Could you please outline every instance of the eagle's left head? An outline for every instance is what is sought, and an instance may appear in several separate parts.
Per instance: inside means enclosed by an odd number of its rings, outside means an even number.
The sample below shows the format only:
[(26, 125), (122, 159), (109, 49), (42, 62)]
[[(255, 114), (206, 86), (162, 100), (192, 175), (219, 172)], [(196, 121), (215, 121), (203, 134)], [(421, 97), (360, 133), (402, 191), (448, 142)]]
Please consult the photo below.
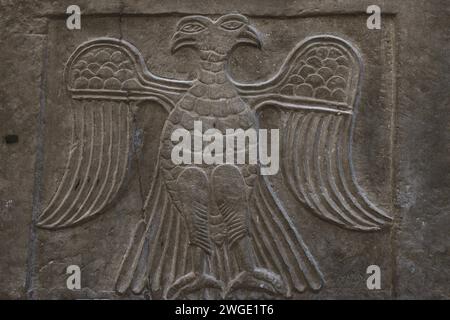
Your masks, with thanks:
[(184, 47), (189, 47), (197, 49), (201, 51), (213, 51), (222, 55), (227, 55), (237, 46), (243, 44), (251, 45), (260, 48), (261, 42), (256, 30), (250, 25), (248, 20), (245, 16), (238, 14), (228, 14), (214, 20), (204, 16), (188, 16), (183, 18), (178, 22), (176, 30), (172, 38), (172, 53)]

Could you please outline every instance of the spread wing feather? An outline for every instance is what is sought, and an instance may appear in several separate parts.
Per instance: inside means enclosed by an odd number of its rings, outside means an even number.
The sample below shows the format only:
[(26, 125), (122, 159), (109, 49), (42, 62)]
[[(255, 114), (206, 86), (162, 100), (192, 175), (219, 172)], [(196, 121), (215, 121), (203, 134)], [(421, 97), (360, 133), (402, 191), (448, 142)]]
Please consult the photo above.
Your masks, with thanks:
[(130, 143), (130, 112), (128, 104), (121, 102), (108, 102), (74, 101), (73, 138), (63, 176), (52, 199), (39, 218), (38, 226), (48, 228), (60, 228), (74, 225), (95, 215), (112, 202), (119, 190), (124, 180), (128, 162)]
[(38, 219), (38, 227), (54, 229), (72, 226), (100, 213), (112, 203), (124, 183), (132, 151), (130, 141), (132, 122), (131, 106), (139, 100), (155, 100), (169, 112), (177, 100), (190, 86), (191, 82), (166, 79), (155, 76), (149, 72), (138, 50), (126, 41), (109, 38), (100, 38), (82, 44), (76, 49), (67, 62), (64, 79), (71, 99), (70, 104), (73, 111), (73, 136), (64, 173), (53, 197)]
[(251, 234), (255, 250), (259, 265), (269, 270), (273, 270), (279, 274), (287, 287), (287, 296), (291, 295), (293, 290), (300, 292), (310, 289), (315, 291), (321, 289), (323, 282), (323, 278), (316, 264), (287, 213), (273, 191), (266, 177), (260, 176), (255, 188), (253, 196), (253, 207), (255, 211), (251, 216)]
[(265, 106), (277, 106), (287, 118), (282, 122), (282, 163), (281, 168), (286, 185), (294, 194), (299, 201), (308, 207), (319, 217), (348, 229), (367, 231), (378, 230), (391, 221), (391, 217), (373, 204), (362, 192), (355, 180), (351, 158), (352, 133), (355, 119), (355, 109), (358, 103), (359, 83), (362, 72), (361, 60), (355, 48), (342, 39), (332, 36), (315, 36), (304, 41), (293, 50), (277, 75), (264, 83), (252, 85), (235, 83), (242, 96), (260, 115)]
[(313, 210), (319, 217), (349, 229), (368, 231), (375, 231), (392, 219), (367, 199), (354, 181), (351, 163), (349, 158), (350, 150), (350, 134), (352, 123), (351, 115), (340, 115), (318, 112), (296, 112), (290, 114), (284, 131), (282, 145), (284, 150), (283, 155), (282, 172), (287, 185), (293, 192), (299, 200)]
[(124, 257), (116, 283), (117, 292), (123, 293), (129, 290), (136, 294), (140, 294), (148, 286), (153, 297), (165, 297), (169, 287), (176, 279), (185, 274), (190, 267), (191, 261), (188, 245), (188, 235), (182, 223), (182, 217), (171, 202), (165, 185), (161, 176), (160, 170), (157, 170), (154, 178), (152, 187), (146, 202), (145, 217), (138, 223), (127, 252)]

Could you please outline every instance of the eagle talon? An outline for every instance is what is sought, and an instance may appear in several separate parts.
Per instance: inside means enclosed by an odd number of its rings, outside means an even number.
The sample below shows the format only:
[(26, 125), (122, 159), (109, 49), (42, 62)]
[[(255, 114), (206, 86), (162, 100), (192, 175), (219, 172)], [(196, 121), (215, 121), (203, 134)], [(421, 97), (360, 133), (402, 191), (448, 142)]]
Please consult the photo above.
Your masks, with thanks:
[(177, 279), (168, 289), (166, 293), (166, 299), (176, 299), (186, 293), (188, 293), (203, 289), (210, 288), (217, 289), (223, 291), (224, 286), (223, 282), (210, 275), (206, 274), (202, 274), (194, 272), (191, 272)]
[(286, 295), (286, 289), (283, 282), (280, 277), (276, 274), (266, 269), (257, 268), (251, 272), (245, 271), (238, 274), (234, 279), (230, 281), (224, 294), (224, 299), (233, 292), (239, 289), (253, 289), (264, 290), (274, 294), (279, 294)]

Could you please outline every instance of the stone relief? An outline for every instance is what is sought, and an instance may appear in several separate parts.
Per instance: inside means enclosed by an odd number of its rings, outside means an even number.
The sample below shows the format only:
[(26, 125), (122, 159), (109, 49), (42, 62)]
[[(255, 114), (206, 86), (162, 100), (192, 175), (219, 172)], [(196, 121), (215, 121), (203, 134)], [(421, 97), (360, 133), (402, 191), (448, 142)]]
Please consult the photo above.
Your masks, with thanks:
[(356, 183), (351, 157), (352, 134), (363, 72), (363, 61), (354, 45), (338, 36), (318, 35), (307, 38), (293, 49), (277, 74), (267, 81), (251, 84), (234, 82), (227, 69), (227, 60), (232, 50), (241, 45), (262, 46), (260, 37), (247, 18), (238, 14), (228, 14), (215, 20), (202, 16), (190, 16), (180, 19), (171, 40), (173, 52), (187, 46), (196, 49), (201, 59), (197, 79), (190, 81), (162, 78), (149, 71), (138, 49), (126, 41), (112, 38), (98, 38), (81, 44), (70, 57), (66, 65), (64, 81), (73, 100), (73, 139), (64, 174), (53, 197), (39, 218), (38, 227), (56, 229), (73, 227), (103, 212), (114, 200), (120, 190), (125, 187), (131, 149), (132, 109), (142, 100), (152, 100), (162, 105), (168, 114), (160, 139), (159, 158), (145, 205), (142, 209), (142, 219), (135, 228), (117, 278), (116, 289), (119, 293), (132, 292), (138, 295), (147, 290), (152, 298), (172, 299), (190, 297), (232, 298), (236, 290), (263, 291), (279, 297), (291, 297), (293, 292), (318, 291), (323, 285), (323, 278), (318, 266), (291, 220), (295, 212), (287, 212), (273, 188), (269, 177), (260, 175), (258, 165), (174, 165), (170, 156), (173, 144), (170, 138), (172, 131), (182, 127), (192, 132), (194, 121), (200, 120), (207, 128), (216, 128), (224, 132), (226, 128), (258, 128), (260, 116), (267, 107), (277, 108), (283, 123), (281, 141), (281, 173), (285, 184), (299, 202), (308, 207), (313, 214), (342, 228), (360, 231), (376, 231), (390, 224), (392, 217), (370, 201)]

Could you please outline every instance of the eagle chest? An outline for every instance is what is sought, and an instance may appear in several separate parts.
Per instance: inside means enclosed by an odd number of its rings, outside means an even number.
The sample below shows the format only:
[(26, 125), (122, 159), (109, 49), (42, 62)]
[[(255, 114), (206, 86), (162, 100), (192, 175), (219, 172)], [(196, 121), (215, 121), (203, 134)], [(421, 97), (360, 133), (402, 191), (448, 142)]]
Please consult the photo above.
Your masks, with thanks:
[[(160, 158), (163, 175), (169, 190), (172, 189), (176, 190), (176, 180), (184, 168), (190, 166), (195, 166), (203, 168), (208, 176), (217, 164), (210, 165), (203, 163), (200, 164), (196, 163), (175, 165), (171, 159), (171, 154), (174, 147), (178, 142), (171, 139), (172, 133), (178, 129), (184, 129), (188, 131), (193, 139), (194, 135), (194, 125), (201, 123), (201, 129), (203, 134), (209, 129), (218, 129), (223, 135), (224, 148), (227, 137), (226, 132), (227, 129), (239, 129), (246, 130), (252, 128), (256, 128), (256, 119), (253, 112), (248, 106), (236, 93), (225, 90), (216, 89), (223, 95), (228, 95), (213, 100), (209, 94), (198, 96), (199, 87), (194, 86), (193, 89), (186, 93), (173, 110), (168, 117), (165, 123), (161, 140)], [(238, 165), (246, 181), (251, 184), (248, 178), (255, 176), (257, 170), (255, 165)], [(203, 150), (210, 142), (203, 141)], [(171, 192), (172, 195), (177, 192)]]

